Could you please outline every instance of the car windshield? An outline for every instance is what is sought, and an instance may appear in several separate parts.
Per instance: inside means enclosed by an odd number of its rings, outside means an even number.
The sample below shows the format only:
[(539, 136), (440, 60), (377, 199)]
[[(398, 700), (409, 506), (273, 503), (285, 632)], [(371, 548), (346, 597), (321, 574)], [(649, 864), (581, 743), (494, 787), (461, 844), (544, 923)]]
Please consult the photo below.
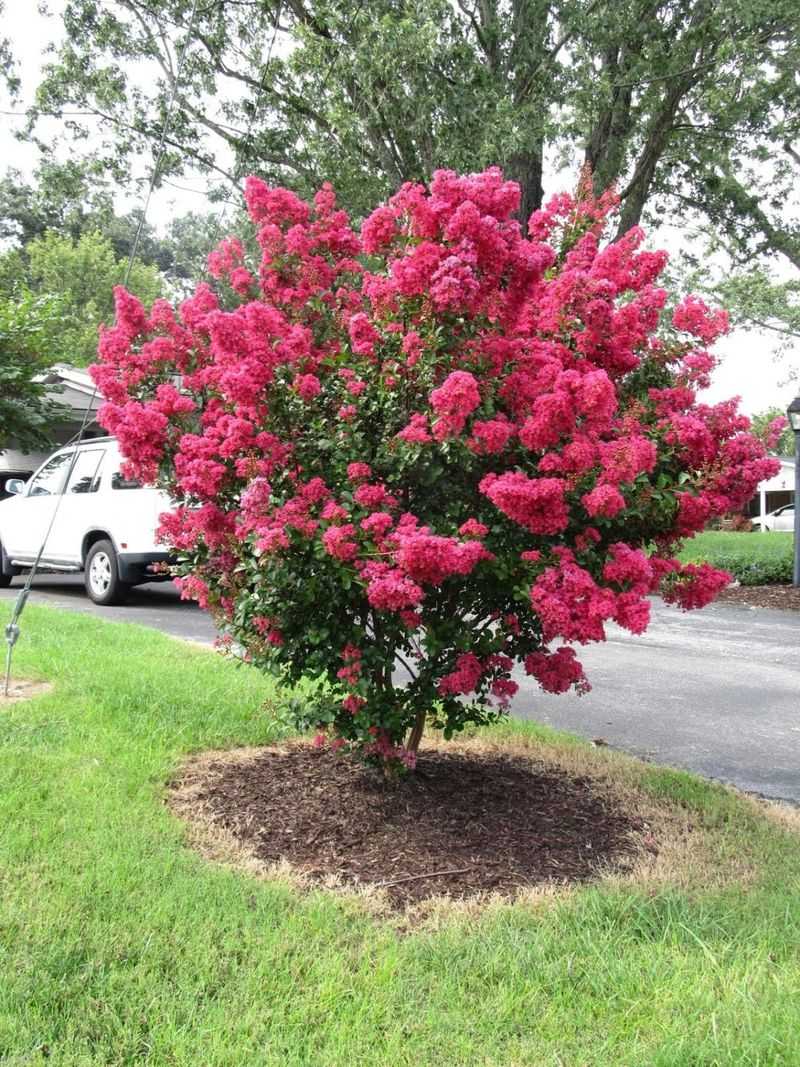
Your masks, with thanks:
[(27, 494), (29, 497), (58, 494), (62, 493), (63, 483), (72, 454), (68, 452), (54, 456), (50, 459), (32, 480)]

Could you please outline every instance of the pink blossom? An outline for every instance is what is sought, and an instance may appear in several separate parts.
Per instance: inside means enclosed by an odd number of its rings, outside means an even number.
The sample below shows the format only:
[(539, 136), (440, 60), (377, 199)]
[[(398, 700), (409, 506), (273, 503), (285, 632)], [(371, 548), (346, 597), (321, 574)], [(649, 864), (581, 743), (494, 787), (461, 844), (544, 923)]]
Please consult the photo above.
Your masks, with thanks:
[(321, 384), (318, 377), (312, 374), (305, 374), (296, 376), (293, 384), (298, 394), (304, 401), (309, 402), (321, 393)]
[(573, 649), (566, 647), (560, 647), (554, 653), (542, 652), (531, 653), (525, 657), (525, 669), (528, 674), (534, 676), (545, 691), (553, 693), (564, 693), (574, 686), (579, 693), (585, 693), (590, 689), (581, 664), (577, 659)]
[(424, 596), (422, 589), (399, 569), (394, 569), (372, 579), (369, 583), (367, 590), (367, 599), (372, 606), (380, 610), (389, 611), (399, 611), (405, 608), (414, 607), (421, 602)]
[(441, 678), (438, 684), (438, 691), (443, 695), (453, 695), (466, 694), (475, 690), (479, 684), (483, 671), (481, 661), (473, 653), (462, 653), (456, 660), (455, 669)]
[(449, 576), (469, 574), (481, 560), (493, 558), (478, 541), (459, 542), (454, 538), (437, 536), (418, 532), (398, 536), (400, 546), (395, 555), (397, 562), (416, 582), (438, 586)]
[(508, 517), (533, 533), (542, 534), (553, 534), (565, 529), (569, 521), (569, 514), (564, 497), (565, 484), (561, 479), (549, 478), (532, 479), (519, 471), (511, 471), (501, 475), (488, 475), (480, 482), (479, 489)]
[(340, 526), (332, 526), (325, 530), (322, 538), (325, 549), (334, 558), (344, 561), (352, 560), (359, 553), (359, 546), (353, 539), (355, 528), (351, 523)]
[(358, 355), (370, 356), (374, 354), (375, 345), (379, 340), (379, 334), (368, 318), (365, 313), (359, 313), (350, 317), (347, 325), (353, 350)]
[(372, 476), (372, 469), (367, 463), (356, 461), (347, 465), (347, 478), (354, 483), (364, 481)]
[(626, 504), (623, 496), (615, 486), (606, 484), (597, 485), (591, 492), (582, 495), (581, 500), (588, 514), (594, 517), (598, 516), (612, 518), (625, 508)]
[(515, 434), (515, 427), (512, 423), (504, 419), (476, 420), (472, 423), (471, 436), (466, 445), (474, 452), (478, 454), (496, 454), (503, 451)]
[(707, 344), (713, 343), (719, 336), (728, 332), (729, 328), (729, 317), (727, 312), (723, 310), (711, 311), (701, 298), (691, 295), (685, 298), (677, 307), (673, 315), (673, 325), (678, 329), (692, 334)]
[(439, 422), (446, 434), (455, 434), (461, 432), (467, 417), (480, 405), (480, 395), (477, 382), (472, 373), (461, 371), (453, 371), (445, 380), (441, 386), (431, 392), (430, 397), (431, 406), (440, 417)]
[(364, 251), (369, 254), (380, 252), (393, 242), (399, 232), (397, 222), (397, 211), (387, 206), (380, 206), (362, 223), (361, 235)]
[(403, 339), (401, 346), (401, 351), (405, 354), (408, 367), (413, 367), (422, 354), (424, 346), (420, 336), (415, 330), (410, 330)]
[(371, 514), (360, 522), (360, 528), (377, 540), (382, 540), (394, 523), (392, 516), (386, 512), (377, 511)]
[(458, 532), (463, 536), (467, 537), (484, 538), (489, 532), (488, 527), (478, 521), (473, 516), (459, 527)]
[(689, 563), (682, 566), (672, 575), (662, 589), (662, 598), (669, 603), (677, 603), (684, 611), (702, 608), (713, 601), (721, 590), (732, 580), (732, 576), (727, 572), (717, 569), (706, 563), (698, 564)]
[(427, 416), (420, 413), (413, 413), (407, 426), (395, 436), (407, 443), (418, 443), (423, 444), (431, 442), (433, 438), (429, 431)]

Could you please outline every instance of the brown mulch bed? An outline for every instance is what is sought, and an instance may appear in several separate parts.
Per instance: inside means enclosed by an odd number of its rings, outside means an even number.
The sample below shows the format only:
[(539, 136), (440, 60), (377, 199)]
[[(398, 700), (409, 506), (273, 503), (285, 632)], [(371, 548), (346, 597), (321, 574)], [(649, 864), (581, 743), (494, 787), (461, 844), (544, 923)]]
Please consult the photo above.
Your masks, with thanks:
[(748, 606), (800, 611), (800, 588), (789, 585), (757, 585), (728, 587), (721, 592), (718, 598), (719, 602), (737, 603)]
[(520, 888), (545, 883), (581, 882), (596, 876), (601, 868), (629, 869), (636, 851), (635, 831), (643, 829), (641, 821), (617, 808), (584, 778), (574, 777), (521, 757), (484, 753), (422, 751), (415, 774), (390, 783), (350, 757), (298, 745), (282, 750), (265, 750), (246, 760), (209, 762), (206, 775), (193, 791), (207, 818), (224, 827), (263, 862), (288, 861), (292, 866), (321, 881), (332, 875), (348, 886), (369, 885), (383, 887), (397, 909), (438, 894), (461, 900), (488, 891), (512, 896)]

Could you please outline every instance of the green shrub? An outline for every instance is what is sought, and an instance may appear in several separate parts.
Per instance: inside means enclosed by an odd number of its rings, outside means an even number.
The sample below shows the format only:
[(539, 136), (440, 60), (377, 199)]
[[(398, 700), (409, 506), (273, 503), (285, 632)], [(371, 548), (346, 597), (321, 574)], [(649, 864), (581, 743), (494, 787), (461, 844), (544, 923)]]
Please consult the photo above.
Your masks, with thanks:
[(788, 533), (748, 533), (707, 531), (686, 542), (679, 557), (684, 562), (708, 562), (719, 568), (729, 571), (742, 585), (787, 584), (792, 581), (793, 536)]

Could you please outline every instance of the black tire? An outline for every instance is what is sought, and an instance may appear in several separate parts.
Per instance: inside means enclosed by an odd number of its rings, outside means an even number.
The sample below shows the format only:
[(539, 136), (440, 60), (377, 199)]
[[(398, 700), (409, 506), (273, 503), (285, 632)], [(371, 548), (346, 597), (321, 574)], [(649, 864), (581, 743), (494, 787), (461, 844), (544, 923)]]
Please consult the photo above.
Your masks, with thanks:
[(0, 588), (5, 588), (9, 587), (14, 576), (13, 570), (8, 562), (2, 546), (2, 542), (0, 542)]
[(129, 584), (120, 580), (117, 556), (113, 545), (107, 540), (99, 540), (92, 545), (86, 557), (84, 575), (84, 582), (87, 595), (96, 605), (107, 606), (124, 603), (130, 588)]

